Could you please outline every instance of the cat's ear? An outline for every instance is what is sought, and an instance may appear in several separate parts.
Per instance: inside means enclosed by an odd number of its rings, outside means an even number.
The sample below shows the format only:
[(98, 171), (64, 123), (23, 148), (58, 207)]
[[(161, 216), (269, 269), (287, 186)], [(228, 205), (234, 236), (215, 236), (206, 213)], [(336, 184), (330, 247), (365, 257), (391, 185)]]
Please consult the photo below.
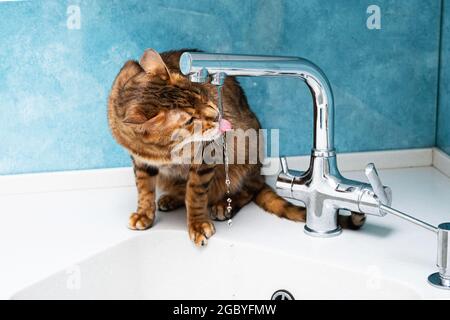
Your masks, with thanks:
[(160, 110), (156, 115), (149, 116), (144, 112), (142, 108), (138, 107), (132, 107), (127, 110), (123, 122), (133, 128), (136, 132), (143, 133), (148, 133), (152, 131), (159, 130), (159, 126), (161, 126), (166, 120), (167, 112), (164, 110)]
[(142, 72), (143, 72), (143, 68), (135, 61), (131, 60), (128, 60), (124, 65), (117, 76), (114, 82), (113, 89), (113, 91), (117, 92), (121, 90), (130, 79), (134, 77), (138, 74)]
[(132, 124), (137, 125), (145, 123), (149, 119), (146, 115), (144, 111), (139, 107), (130, 107), (126, 112), (123, 121), (124, 123), (134, 125)]
[(147, 74), (157, 77), (164, 81), (170, 81), (170, 73), (166, 65), (162, 59), (158, 52), (153, 49), (147, 49), (144, 53), (139, 62), (141, 66)]

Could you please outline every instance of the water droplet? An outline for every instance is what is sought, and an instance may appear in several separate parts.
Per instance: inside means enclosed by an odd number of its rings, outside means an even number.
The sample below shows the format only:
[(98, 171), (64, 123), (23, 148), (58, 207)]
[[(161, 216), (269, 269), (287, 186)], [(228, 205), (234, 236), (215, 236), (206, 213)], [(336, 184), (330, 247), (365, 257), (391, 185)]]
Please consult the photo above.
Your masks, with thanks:
[[(231, 184), (231, 182), (229, 176), (229, 161), (228, 156), (227, 141), (226, 137), (227, 133), (225, 131), (222, 136), (223, 150), (224, 160), (225, 178), (226, 192), (226, 196), (230, 196), (231, 192), (230, 188)], [(223, 113), (222, 96), (222, 86), (218, 85), (220, 86), (217, 86), (218, 98), (218, 104), (220, 116), (220, 118), (223, 118), (224, 112)], [(229, 216), (231, 215), (232, 208), (231, 204), (232, 200), (230, 197), (228, 197), (227, 200), (228, 205), (227, 205), (226, 209)], [(232, 224), (232, 219), (229, 219), (227, 223), (230, 228)]]

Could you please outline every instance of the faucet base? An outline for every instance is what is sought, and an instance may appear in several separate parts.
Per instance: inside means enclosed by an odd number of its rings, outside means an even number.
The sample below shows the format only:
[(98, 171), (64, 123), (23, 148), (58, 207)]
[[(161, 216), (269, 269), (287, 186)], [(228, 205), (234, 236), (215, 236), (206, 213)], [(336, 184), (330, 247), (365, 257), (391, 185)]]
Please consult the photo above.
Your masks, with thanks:
[(431, 274), (428, 278), (428, 283), (433, 286), (437, 288), (443, 289), (450, 290), (450, 280), (448, 279), (443, 278), (439, 273), (440, 272), (438, 272)]
[(306, 225), (304, 227), (304, 232), (308, 235), (315, 237), (325, 238), (334, 237), (339, 235), (342, 233), (342, 229), (339, 225), (336, 229), (324, 232), (319, 232), (310, 228)]

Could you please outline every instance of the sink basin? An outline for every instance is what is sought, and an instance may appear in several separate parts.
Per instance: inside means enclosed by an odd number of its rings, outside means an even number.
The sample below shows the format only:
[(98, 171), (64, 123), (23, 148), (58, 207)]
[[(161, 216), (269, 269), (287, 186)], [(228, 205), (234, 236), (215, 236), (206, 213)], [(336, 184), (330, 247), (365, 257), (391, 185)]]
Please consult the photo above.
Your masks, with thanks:
[[(158, 212), (155, 224), (149, 231), (137, 232), (126, 228), (127, 214), (136, 208), (136, 192), (131, 169), (125, 175), (130, 177), (130, 185), (110, 187), (101, 186), (71, 190), (21, 193), (14, 192), (0, 197), (0, 254), (2, 261), (0, 268), (0, 299), (95, 299), (130, 298), (143, 299), (269, 299), (279, 289), (287, 290), (297, 299), (450, 299), (450, 292), (432, 287), (427, 282), (427, 276), (436, 271), (436, 236), (430, 232), (390, 215), (383, 218), (369, 216), (362, 231), (345, 230), (339, 237), (324, 239), (309, 237), (303, 231), (304, 223), (296, 223), (267, 214), (253, 203), (248, 204), (235, 216), (231, 227), (225, 222), (215, 224), (217, 232), (205, 248), (196, 248), (189, 239), (186, 228), (186, 214), (184, 208), (168, 213)], [(383, 180), (395, 190), (395, 206), (433, 224), (448, 220), (450, 180), (432, 167), (382, 170)], [(351, 179), (362, 180), (363, 171), (345, 173)], [(43, 188), (42, 182), (50, 179), (40, 176), (34, 184)], [(18, 215), (27, 222), (16, 228)], [(116, 181), (99, 179), (96, 173), (88, 181)], [(71, 222), (56, 228), (55, 221)], [(17, 186), (31, 185), (22, 181)]]
[(420, 297), (416, 292), (403, 284), (381, 276), (344, 269), (322, 261), (315, 261), (292, 255), (278, 253), (264, 247), (216, 238), (207, 247), (198, 249), (187, 240), (185, 232), (174, 230), (156, 230), (124, 241), (26, 288), (15, 294), (12, 299), (270, 299), (273, 293), (280, 289), (288, 290), (296, 299), (416, 299)]

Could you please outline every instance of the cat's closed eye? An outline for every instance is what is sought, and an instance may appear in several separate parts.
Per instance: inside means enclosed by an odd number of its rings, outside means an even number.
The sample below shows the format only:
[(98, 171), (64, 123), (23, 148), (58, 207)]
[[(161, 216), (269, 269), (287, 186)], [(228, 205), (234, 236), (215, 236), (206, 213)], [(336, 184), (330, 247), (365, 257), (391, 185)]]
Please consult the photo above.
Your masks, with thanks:
[(194, 121), (194, 117), (190, 117), (184, 124), (186, 126), (192, 124)]
[(207, 110), (207, 115), (215, 119), (217, 119), (219, 116), (219, 111), (215, 108), (212, 106), (208, 106), (209, 108)]

